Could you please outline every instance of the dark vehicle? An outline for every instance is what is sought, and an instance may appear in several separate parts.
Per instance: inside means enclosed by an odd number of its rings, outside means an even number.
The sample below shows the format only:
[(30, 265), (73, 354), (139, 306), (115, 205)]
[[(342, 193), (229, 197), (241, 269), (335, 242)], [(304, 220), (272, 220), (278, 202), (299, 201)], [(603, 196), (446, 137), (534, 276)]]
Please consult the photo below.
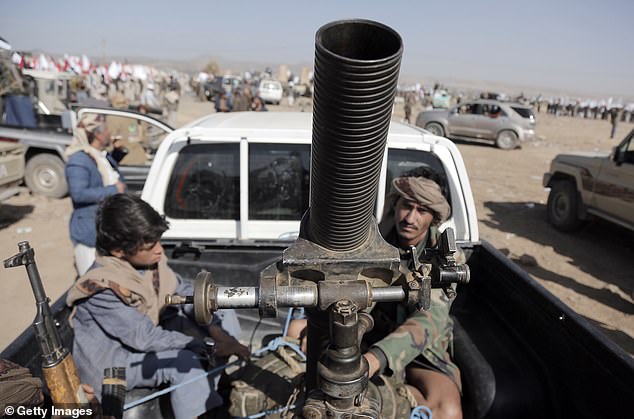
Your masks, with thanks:
[[(100, 108), (80, 108), (72, 116), (72, 126), (85, 113), (99, 113), (106, 116), (106, 122), (112, 135), (122, 141), (129, 153), (120, 162), (120, 169), (131, 192), (140, 193), (142, 189), (156, 150), (161, 142), (174, 129), (161, 121), (137, 112)], [(40, 128), (19, 128), (5, 125), (0, 127), (0, 141), (18, 142), (24, 146), (26, 163), (24, 179), (29, 190), (33, 193), (55, 198), (63, 197), (69, 192), (64, 173), (65, 157), (64, 150), (72, 141), (74, 135), (56, 130)]]
[(226, 76), (218, 77), (204, 84), (204, 94), (208, 101), (214, 101), (217, 95), (223, 91), (228, 94), (230, 94), (236, 89), (242, 87), (242, 81), (238, 76), (224, 75)]

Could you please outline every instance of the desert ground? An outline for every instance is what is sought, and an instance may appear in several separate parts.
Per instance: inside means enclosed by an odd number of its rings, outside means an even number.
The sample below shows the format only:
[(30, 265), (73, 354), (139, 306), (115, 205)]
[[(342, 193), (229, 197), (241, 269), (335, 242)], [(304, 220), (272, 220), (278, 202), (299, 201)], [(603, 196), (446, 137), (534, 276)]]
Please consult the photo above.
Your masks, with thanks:
[[(553, 229), (546, 221), (546, 203), (548, 191), (542, 187), (542, 174), (548, 170), (551, 159), (558, 153), (577, 151), (599, 151), (608, 153), (634, 126), (627, 123), (619, 123), (616, 139), (609, 140), (610, 125), (608, 121), (554, 117), (543, 112), (537, 115), (538, 140), (524, 144), (520, 150), (504, 151), (485, 144), (459, 143), (458, 147), (466, 163), (477, 207), (481, 239), (489, 241), (534, 277), (538, 282), (588, 320), (607, 336), (634, 356), (634, 275), (632, 271), (634, 256), (634, 233), (599, 220), (590, 222), (576, 234), (563, 234)], [(44, 286), (51, 300), (55, 301), (71, 286), (75, 275), (71, 242), (68, 235), (68, 223), (72, 208), (70, 198), (52, 199), (30, 195), (26, 192), (0, 204), (0, 260), (16, 254), (18, 241), (28, 240), (36, 251), (36, 258)], [(29, 325), (35, 314), (34, 301), (24, 267), (8, 269), (0, 268), (0, 284), (2, 288), (0, 349), (4, 348)], [(184, 96), (179, 109), (177, 127), (213, 111), (212, 103), (199, 103), (194, 97)], [(310, 101), (302, 100), (291, 109), (285, 102), (279, 106), (269, 106), (269, 111), (310, 110)], [(393, 120), (401, 120), (403, 116), (402, 105), (395, 105)], [(414, 118), (419, 108), (412, 113)]]

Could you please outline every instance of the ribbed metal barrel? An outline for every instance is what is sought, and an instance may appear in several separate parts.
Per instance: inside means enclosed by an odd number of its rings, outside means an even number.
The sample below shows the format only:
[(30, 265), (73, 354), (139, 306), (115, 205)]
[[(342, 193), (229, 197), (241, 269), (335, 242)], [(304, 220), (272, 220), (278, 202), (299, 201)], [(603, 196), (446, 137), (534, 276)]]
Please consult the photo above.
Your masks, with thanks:
[(314, 78), (314, 106), (311, 169), (311, 187), (309, 233), (310, 240), (326, 248), (336, 251), (349, 251), (357, 248), (364, 243), (368, 235), (374, 207), (381, 166), (397, 84), (402, 52), (402, 42), (398, 33), (383, 24), (366, 20), (345, 20), (330, 23), (320, 28), (316, 35)]

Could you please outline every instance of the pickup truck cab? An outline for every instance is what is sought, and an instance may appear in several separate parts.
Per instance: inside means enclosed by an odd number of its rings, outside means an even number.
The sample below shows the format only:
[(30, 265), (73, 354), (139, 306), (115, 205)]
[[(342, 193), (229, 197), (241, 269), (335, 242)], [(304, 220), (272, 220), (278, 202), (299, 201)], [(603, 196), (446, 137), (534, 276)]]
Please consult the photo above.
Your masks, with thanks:
[[(296, 239), (299, 229), (299, 221), (308, 206), (312, 113), (240, 112), (212, 114), (174, 132), (165, 139), (156, 155), (141, 197), (169, 220), (171, 227), (164, 235), (164, 239), (210, 240), (227, 243)], [(382, 213), (385, 195), (393, 178), (408, 170), (421, 166), (428, 166), (449, 178), (453, 215), (445, 225), (453, 227), (459, 244), (468, 246), (479, 241), (477, 221), (472, 194), (463, 161), (455, 145), (445, 138), (434, 136), (420, 129), (393, 122), (389, 130), (375, 210), (378, 219)]]
[(552, 160), (549, 171), (543, 175), (543, 186), (551, 188), (547, 203), (548, 220), (557, 229), (563, 231), (573, 231), (581, 226), (583, 222), (594, 216), (599, 217), (634, 231), (634, 130), (632, 130), (619, 145), (614, 148), (611, 154), (587, 153), (559, 154)]
[[(155, 152), (163, 138), (174, 129), (161, 121), (141, 113), (110, 108), (100, 108), (84, 107), (70, 112), (70, 125), (74, 128), (77, 122), (84, 114), (95, 113), (104, 115), (107, 124), (113, 136), (121, 138), (125, 147), (129, 149), (129, 154), (120, 161), (120, 169), (131, 192), (140, 193), (142, 188)], [(3, 125), (0, 129), (0, 141), (18, 142), (24, 146), (26, 164), (24, 178), (26, 185), (32, 193), (60, 199), (68, 193), (64, 170), (66, 157), (63, 152), (72, 141), (72, 133), (52, 129), (34, 128), (26, 128)]]

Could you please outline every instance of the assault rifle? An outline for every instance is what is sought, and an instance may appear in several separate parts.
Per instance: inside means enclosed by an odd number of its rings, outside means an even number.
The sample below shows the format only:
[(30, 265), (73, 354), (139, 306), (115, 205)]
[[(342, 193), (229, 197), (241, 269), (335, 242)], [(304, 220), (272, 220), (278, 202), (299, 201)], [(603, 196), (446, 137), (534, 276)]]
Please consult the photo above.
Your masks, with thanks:
[(4, 267), (9, 268), (20, 266), (25, 266), (33, 292), (35, 298), (37, 311), (33, 324), (34, 331), (42, 354), (42, 372), (52, 400), (54, 405), (76, 405), (89, 403), (80, 385), (80, 381), (74, 361), (68, 348), (64, 347), (58, 332), (56, 324), (49, 305), (49, 299), (45, 293), (35, 260), (35, 251), (30, 246), (28, 241), (23, 241), (18, 244), (19, 253), (5, 260)]

